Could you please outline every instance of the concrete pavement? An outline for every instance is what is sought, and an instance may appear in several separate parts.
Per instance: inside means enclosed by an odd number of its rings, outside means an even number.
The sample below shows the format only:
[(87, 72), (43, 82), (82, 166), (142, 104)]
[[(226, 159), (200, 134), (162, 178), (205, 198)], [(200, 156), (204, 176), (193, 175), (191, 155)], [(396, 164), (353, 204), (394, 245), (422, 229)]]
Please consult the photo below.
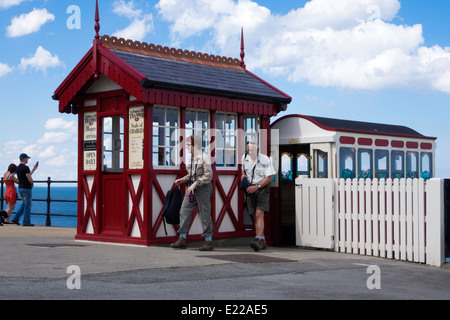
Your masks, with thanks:
[[(78, 299), (139, 300), (143, 299), (236, 300), (368, 299), (450, 299), (450, 269), (429, 267), (424, 265), (363, 256), (297, 248), (271, 248), (256, 254), (245, 242), (240, 244), (221, 243), (211, 252), (198, 252), (199, 244), (191, 244), (187, 250), (175, 250), (165, 246), (141, 247), (74, 241), (76, 229), (49, 227), (23, 227), (9, 225), (0, 227), (1, 252), (0, 257), (0, 299)], [(80, 284), (80, 289), (70, 289), (71, 284)], [(77, 268), (67, 270), (71, 265)]]

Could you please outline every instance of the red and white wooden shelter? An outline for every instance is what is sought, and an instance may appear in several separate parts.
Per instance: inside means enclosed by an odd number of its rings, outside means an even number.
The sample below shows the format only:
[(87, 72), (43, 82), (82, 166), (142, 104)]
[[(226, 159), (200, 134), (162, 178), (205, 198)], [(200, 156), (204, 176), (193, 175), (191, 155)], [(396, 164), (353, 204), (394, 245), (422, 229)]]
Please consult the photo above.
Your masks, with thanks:
[[(78, 181), (78, 219), (76, 239), (143, 245), (171, 243), (176, 237), (176, 228), (169, 226), (167, 236), (164, 231), (162, 212), (166, 192), (174, 187), (174, 181), (186, 174), (186, 164), (189, 156), (184, 144), (186, 138), (192, 134), (203, 136), (204, 151), (211, 153), (214, 165), (212, 212), (215, 239), (245, 237), (254, 236), (252, 222), (244, 214), (242, 193), (239, 189), (241, 170), (240, 158), (245, 150), (245, 141), (255, 137), (268, 148), (271, 134), (260, 134), (265, 131), (270, 132), (270, 119), (285, 109), (292, 99), (245, 68), (243, 40), (241, 46), (241, 60), (176, 49), (100, 35), (98, 3), (96, 9), (96, 35), (92, 47), (56, 90), (53, 98), (59, 101), (59, 112), (77, 115), (79, 124)], [(194, 217), (188, 237), (190, 241), (200, 240), (202, 231), (199, 218)]]

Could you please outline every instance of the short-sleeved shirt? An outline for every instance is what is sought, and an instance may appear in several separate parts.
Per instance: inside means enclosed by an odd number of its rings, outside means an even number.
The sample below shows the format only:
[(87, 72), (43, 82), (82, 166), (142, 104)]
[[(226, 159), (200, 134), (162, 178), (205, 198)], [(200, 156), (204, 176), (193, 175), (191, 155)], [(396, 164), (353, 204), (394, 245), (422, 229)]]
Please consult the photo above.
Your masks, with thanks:
[(16, 172), (19, 182), (19, 188), (26, 189), (31, 189), (32, 187), (31, 183), (28, 181), (27, 174), (31, 173), (29, 167), (23, 164), (21, 164), (17, 167)]
[[(259, 153), (255, 162), (253, 162), (251, 158), (248, 154), (244, 157), (243, 162), (243, 169), (249, 180), (253, 185), (258, 184), (263, 180), (268, 177), (275, 175), (276, 173), (273, 167), (272, 162), (269, 157), (263, 154)], [(253, 174), (254, 171), (254, 176)]]

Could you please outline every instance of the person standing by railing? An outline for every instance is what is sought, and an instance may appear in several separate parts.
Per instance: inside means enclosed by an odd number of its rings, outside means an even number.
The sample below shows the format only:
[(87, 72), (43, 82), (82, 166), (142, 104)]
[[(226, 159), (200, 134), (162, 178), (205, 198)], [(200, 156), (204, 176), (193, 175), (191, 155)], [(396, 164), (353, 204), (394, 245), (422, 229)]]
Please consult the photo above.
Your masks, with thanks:
[(32, 176), (32, 174), (37, 170), (38, 162), (33, 168), (31, 172), (27, 164), (30, 158), (27, 154), (21, 154), (19, 158), (20, 158), (20, 164), (17, 168), (16, 172), (17, 172), (19, 183), (19, 193), (22, 199), (22, 203), (17, 212), (12, 222), (19, 225), (19, 222), (22, 215), (24, 215), (23, 226), (35, 226), (31, 222), (31, 216), (32, 194), (32, 190), (34, 183)]
[(5, 198), (6, 203), (8, 206), (5, 212), (7, 213), (7, 217), (5, 221), (5, 224), (13, 224), (10, 220), (11, 214), (15, 207), (17, 200), (17, 194), (15, 184), (18, 184), (19, 182), (15, 175), (17, 167), (15, 164), (10, 164), (8, 168), (8, 170), (4, 175), (4, 180), (6, 185)]

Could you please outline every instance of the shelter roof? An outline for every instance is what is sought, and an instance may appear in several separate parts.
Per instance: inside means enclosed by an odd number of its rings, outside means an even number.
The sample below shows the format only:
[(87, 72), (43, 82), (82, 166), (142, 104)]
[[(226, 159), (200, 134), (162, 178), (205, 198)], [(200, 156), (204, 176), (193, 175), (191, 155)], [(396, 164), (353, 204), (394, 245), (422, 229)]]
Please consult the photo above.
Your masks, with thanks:
[[(152, 90), (159, 89), (186, 93), (192, 95), (198, 95), (224, 98), (229, 100), (219, 102), (222, 104), (233, 105), (232, 110), (236, 111), (236, 105), (244, 106), (244, 101), (237, 104), (233, 100), (259, 102), (253, 109), (261, 110), (261, 113), (272, 115), (286, 109), (292, 98), (247, 70), (242, 60), (190, 51), (159, 46), (146, 43), (106, 36), (94, 40), (94, 46), (55, 92), (54, 99), (60, 100), (60, 112), (73, 112), (70, 105), (75, 97), (83, 94), (83, 90), (95, 81), (101, 72), (117, 83), (129, 93), (144, 102), (151, 102)], [(268, 105), (273, 105), (274, 111), (269, 110)]]

